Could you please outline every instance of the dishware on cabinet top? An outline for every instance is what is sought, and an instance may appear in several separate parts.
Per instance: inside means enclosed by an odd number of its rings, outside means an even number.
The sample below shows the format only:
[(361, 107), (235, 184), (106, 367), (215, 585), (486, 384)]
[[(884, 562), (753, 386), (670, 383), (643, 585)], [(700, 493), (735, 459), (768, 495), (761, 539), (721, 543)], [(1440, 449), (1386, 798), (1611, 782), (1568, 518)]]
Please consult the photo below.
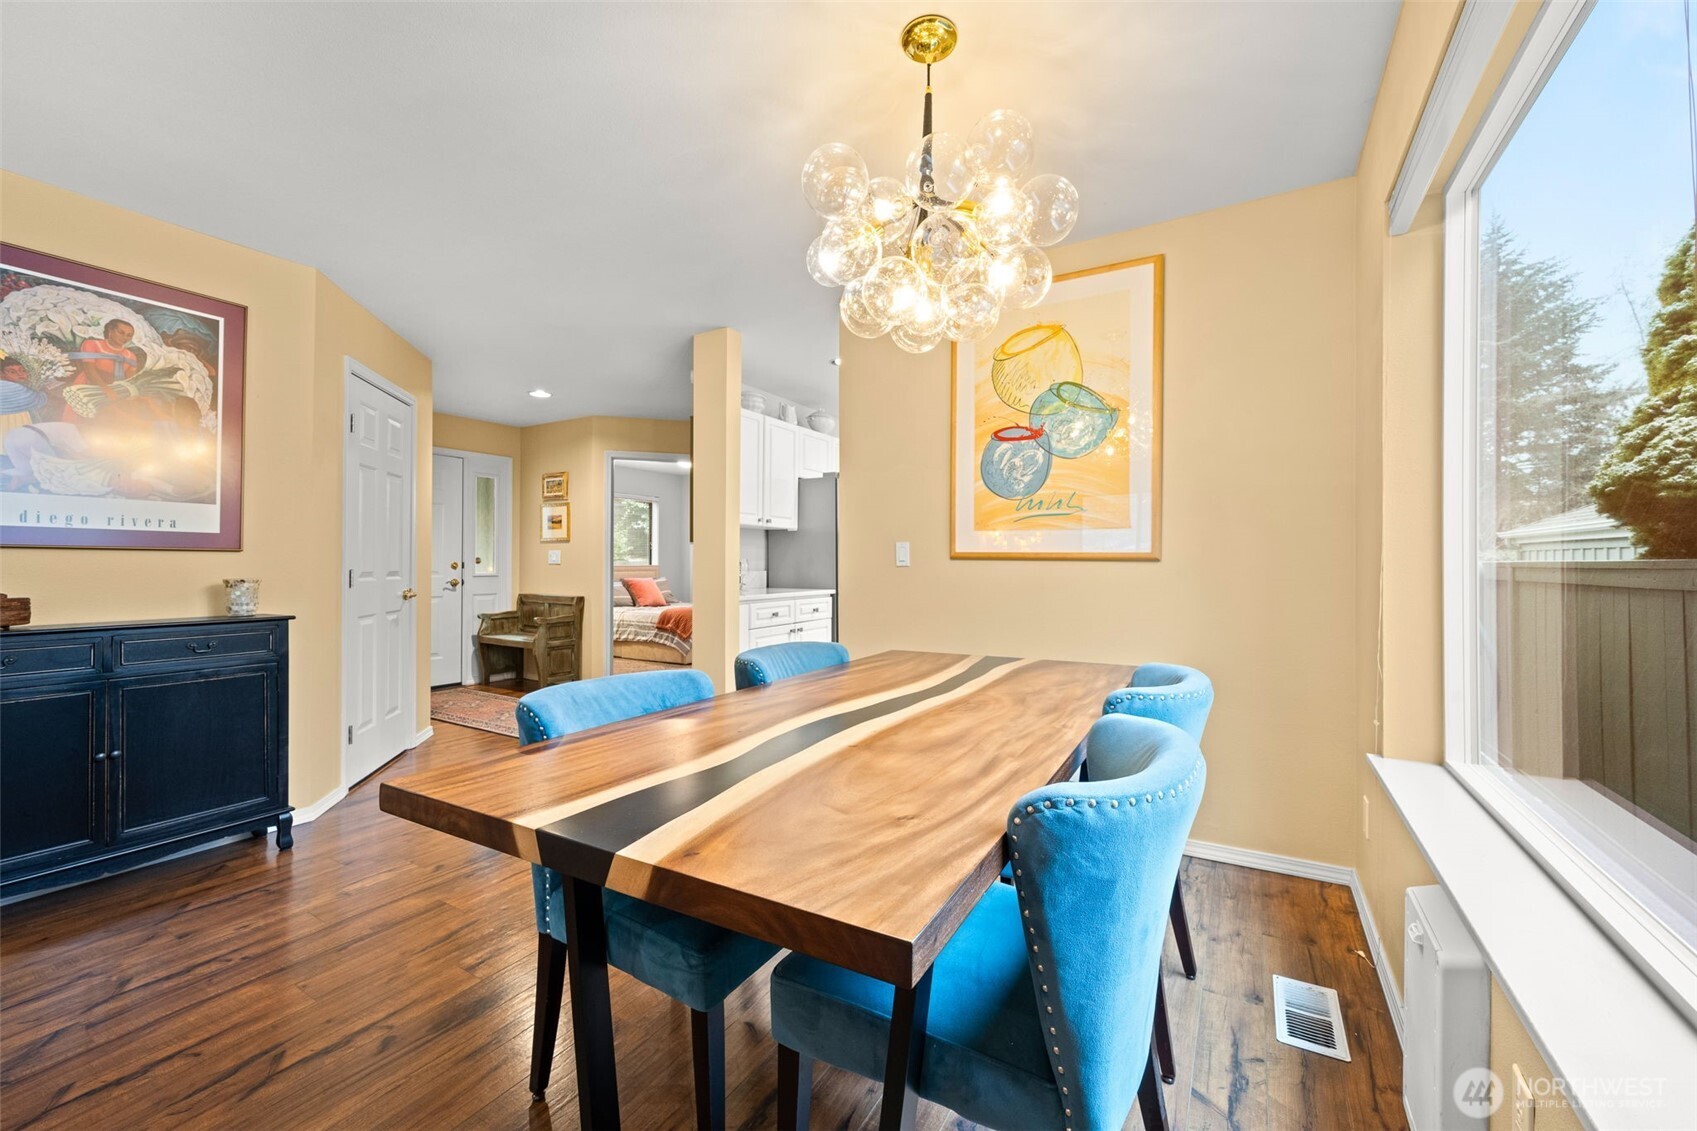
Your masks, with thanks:
[(741, 405), (743, 409), (755, 412), (763, 412), (765, 405), (765, 398), (761, 393), (744, 391), (741, 396)]
[(798, 424), (798, 416), (796, 408), (793, 404), (784, 404), (781, 410), (781, 418), (785, 423), (794, 424)]
[(822, 411), (815, 411), (807, 417), (807, 425), (813, 430), (822, 434), (834, 436), (837, 430), (838, 422), (832, 414)]

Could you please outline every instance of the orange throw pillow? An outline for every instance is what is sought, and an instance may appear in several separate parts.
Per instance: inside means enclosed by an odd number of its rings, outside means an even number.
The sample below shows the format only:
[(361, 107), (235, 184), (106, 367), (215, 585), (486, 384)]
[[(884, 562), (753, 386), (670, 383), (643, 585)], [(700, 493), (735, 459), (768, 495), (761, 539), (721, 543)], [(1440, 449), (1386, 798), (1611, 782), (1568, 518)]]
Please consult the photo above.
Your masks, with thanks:
[(646, 607), (664, 607), (667, 603), (656, 581), (644, 578), (625, 578), (623, 582), (637, 606)]

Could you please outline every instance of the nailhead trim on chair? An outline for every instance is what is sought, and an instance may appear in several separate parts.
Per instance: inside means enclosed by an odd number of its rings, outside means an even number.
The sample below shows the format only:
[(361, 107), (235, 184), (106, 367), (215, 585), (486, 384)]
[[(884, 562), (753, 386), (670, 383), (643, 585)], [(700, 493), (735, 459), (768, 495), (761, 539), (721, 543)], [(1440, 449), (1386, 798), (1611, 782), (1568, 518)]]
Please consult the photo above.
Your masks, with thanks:
[[(1151, 804), (1157, 799), (1175, 799), (1191, 785), (1202, 762), (1199, 758), (1188, 776), (1176, 787), (1144, 795), (1145, 802)], [(1053, 1044), (1051, 1056), (1057, 1076), (1065, 1076), (1065, 1067), (1060, 1061), (1060, 1047)], [(1057, 809), (1047, 799), (1043, 804), (1043, 809), (1059, 814), (1075, 808), (1075, 799), (1068, 798), (1063, 808)], [(1023, 887), (1016, 878), (1015, 888), (1022, 905), (1022, 912), (1029, 918), (1029, 910), (1023, 906), (1025, 897)], [(1026, 810), (1027, 815), (1042, 816), (1035, 805), (1027, 805)], [(1041, 992), (1047, 997), (1050, 993), (1050, 986), (1040, 982)], [(1137, 806), (1137, 798), (1133, 795), (1127, 799), (1129, 808)], [(1054, 1006), (1044, 1003), (1047, 1014), (1054, 1014)], [(1060, 1089), (1064, 1097), (1069, 1094), (1069, 1087), (1063, 1084)], [(1032, 944), (1032, 954), (1041, 954), (1038, 944)], [(1118, 800), (1110, 799), (1110, 808), (1118, 808)], [(1035, 967), (1039, 973), (1045, 972), (1043, 965), (1039, 962)], [(1069, 1106), (1063, 1112), (1070, 1119), (1072, 1112)], [(1022, 870), (1015, 868), (1015, 877), (1023, 876)], [(1028, 926), (1028, 934), (1035, 936), (1035, 928)], [(1021, 817), (1015, 816), (1012, 823), (1021, 824)], [(1057, 1034), (1054, 1026), (1048, 1028), (1051, 1035)], [(1073, 1131), (1069, 1125), (1064, 1131)], [(1018, 839), (1010, 834), (1010, 839)]]
[(521, 702), (517, 705), (517, 709), (528, 715), (537, 729), (546, 733), (546, 729), (542, 721), (535, 711)]
[(734, 668), (735, 674), (747, 677), (750, 681), (750, 687), (771, 685), (773, 681), (766, 677), (766, 669), (748, 663), (739, 659), (734, 662)]

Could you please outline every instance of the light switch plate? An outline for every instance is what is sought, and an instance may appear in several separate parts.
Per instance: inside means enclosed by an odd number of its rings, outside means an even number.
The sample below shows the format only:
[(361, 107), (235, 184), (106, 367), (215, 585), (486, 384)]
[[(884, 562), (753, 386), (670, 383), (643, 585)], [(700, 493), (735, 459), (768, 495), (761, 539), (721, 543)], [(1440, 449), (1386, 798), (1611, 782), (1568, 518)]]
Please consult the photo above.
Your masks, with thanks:
[(895, 564), (899, 567), (908, 567), (910, 563), (910, 544), (905, 541), (897, 541), (895, 545)]
[(1511, 1115), (1511, 1131), (1535, 1131), (1537, 1107), (1533, 1092), (1517, 1062), (1513, 1066), (1513, 1091)]
[(548, 553), (548, 565), (557, 565), (561, 564), (561, 551), (557, 550), (550, 550)]

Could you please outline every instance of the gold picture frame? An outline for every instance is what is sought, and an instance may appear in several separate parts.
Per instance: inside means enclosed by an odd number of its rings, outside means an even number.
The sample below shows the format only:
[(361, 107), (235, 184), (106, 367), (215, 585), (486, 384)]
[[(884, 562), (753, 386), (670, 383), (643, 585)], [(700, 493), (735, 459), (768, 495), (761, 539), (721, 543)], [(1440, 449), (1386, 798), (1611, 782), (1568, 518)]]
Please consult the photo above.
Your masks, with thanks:
[(569, 472), (560, 471), (543, 475), (541, 497), (545, 502), (564, 501), (569, 498)]
[(1164, 256), (1155, 255), (1056, 276), (1046, 299), (1029, 310), (1005, 311), (996, 329), (979, 342), (950, 344), (950, 558), (962, 559), (1159, 561), (1161, 552)]
[(542, 542), (569, 542), (571, 538), (571, 519), (569, 503), (544, 504), (541, 508), (541, 523), (540, 536)]

